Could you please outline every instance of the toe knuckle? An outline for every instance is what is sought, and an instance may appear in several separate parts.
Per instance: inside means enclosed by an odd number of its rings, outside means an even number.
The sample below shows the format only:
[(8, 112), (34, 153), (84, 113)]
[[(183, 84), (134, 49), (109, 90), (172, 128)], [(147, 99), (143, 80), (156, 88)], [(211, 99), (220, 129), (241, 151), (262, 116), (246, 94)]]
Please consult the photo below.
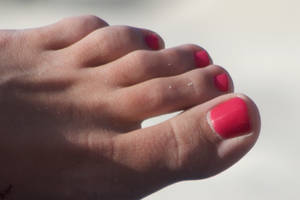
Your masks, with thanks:
[(118, 26), (115, 28), (119, 30), (117, 31), (123, 35), (123, 36), (128, 37), (132, 36), (133, 34), (133, 32), (134, 28), (129, 26)]
[(175, 97), (177, 96), (177, 92), (171, 91), (171, 88), (173, 88), (173, 86), (169, 84), (162, 80), (157, 80), (155, 84), (152, 85), (155, 85), (153, 90), (152, 90), (155, 95), (155, 101), (153, 101), (153, 106), (157, 109), (163, 110), (167, 110), (169, 109), (168, 107), (170, 104), (170, 102), (173, 102)]
[(85, 28), (90, 27), (94, 28), (98, 28), (103, 26), (107, 26), (108, 25), (105, 21), (94, 15), (85, 15), (81, 16), (73, 17), (68, 17), (61, 20), (61, 23), (70, 24), (74, 24), (72, 25), (80, 27)]
[(151, 53), (151, 52), (144, 50), (139, 50), (135, 51), (130, 54), (131, 60), (133, 60), (133, 62), (137, 65), (139, 65), (144, 66), (150, 62), (151, 64), (153, 56), (152, 58)]
[(139, 39), (141, 36), (141, 31), (137, 28), (129, 26), (116, 26), (115, 29), (115, 33), (117, 37), (120, 37), (121, 34), (123, 39), (124, 37), (124, 41), (128, 41), (129, 43), (136, 44)]
[(165, 56), (166, 56), (173, 59), (176, 58), (174, 59), (182, 58), (182, 57), (184, 53), (183, 49), (179, 48), (172, 48), (165, 51)]
[(84, 15), (86, 16), (81, 16), (80, 19), (81, 23), (80, 24), (85, 27), (90, 26), (88, 27), (98, 28), (103, 26), (107, 26), (108, 25), (105, 21), (94, 15)]
[(131, 91), (125, 95), (124, 94), (124, 99), (126, 99), (124, 107), (135, 109), (136, 109), (137, 105), (146, 105), (142, 107), (145, 113), (153, 113), (154, 110), (158, 110), (162, 105), (162, 101), (163, 103), (165, 98), (160, 86), (154, 85), (148, 86), (150, 85), (139, 88), (139, 92), (137, 95), (135, 91)]
[(168, 101), (168, 97), (163, 86), (164, 84), (157, 80), (155, 84), (154, 82), (149, 88), (148, 90), (146, 87), (145, 92), (145, 101), (147, 104), (149, 109), (160, 109), (161, 106), (167, 105)]
[(96, 26), (108, 25), (105, 21), (101, 19), (97, 16), (93, 15), (87, 15), (82, 17), (82, 21), (85, 23), (94, 24)]
[(61, 19), (58, 23), (67, 24), (71, 24), (69, 23), (73, 24), (73, 23), (78, 21), (78, 18), (79, 20), (82, 16), (78, 17), (65, 17)]
[(193, 86), (204, 86), (202, 85), (206, 82), (205, 81), (208, 77), (206, 73), (202, 73), (204, 72), (200, 70), (196, 70), (192, 71), (192, 72), (188, 74), (187, 79), (190, 80), (191, 83), (193, 83)]
[(132, 65), (137, 66), (139, 67), (140, 73), (142, 73), (148, 76), (153, 77), (157, 76), (158, 72), (161, 70), (162, 64), (162, 60), (164, 60), (164, 58), (158, 53), (152, 51), (142, 50), (136, 50), (129, 55), (129, 59), (131, 63), (132, 61)]
[(83, 20), (92, 21), (102, 21), (98, 16), (94, 15), (85, 15), (81, 17)]
[(204, 71), (200, 70), (193, 70), (185, 76), (187, 84), (195, 96), (195, 97), (202, 98), (209, 95), (213, 90), (210, 90), (213, 83), (213, 79), (212, 76), (208, 73)]

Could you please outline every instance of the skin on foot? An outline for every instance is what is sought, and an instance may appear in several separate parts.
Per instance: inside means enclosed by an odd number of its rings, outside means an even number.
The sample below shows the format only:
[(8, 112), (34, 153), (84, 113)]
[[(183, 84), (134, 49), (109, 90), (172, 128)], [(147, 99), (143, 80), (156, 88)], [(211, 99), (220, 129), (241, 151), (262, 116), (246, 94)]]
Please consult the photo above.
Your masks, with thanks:
[[(19, 31), (11, 30), (0, 30), (0, 160), (0, 182), (11, 187), (5, 198), (10, 199), (139, 199), (165, 186), (178, 181), (206, 178), (221, 172), (231, 166), (250, 150), (258, 136), (260, 127), (259, 114), (255, 104), (246, 96), (233, 93), (233, 84), (229, 74), (224, 68), (212, 64), (212, 60), (204, 49), (196, 45), (184, 45), (164, 50), (164, 43), (158, 34), (148, 30), (126, 26), (110, 26), (104, 21), (94, 16), (82, 16), (64, 19), (52, 25), (40, 28)], [(172, 119), (149, 128), (141, 129), (142, 121), (151, 117), (181, 110), (185, 111)], [(5, 186), (0, 192), (7, 190)]]

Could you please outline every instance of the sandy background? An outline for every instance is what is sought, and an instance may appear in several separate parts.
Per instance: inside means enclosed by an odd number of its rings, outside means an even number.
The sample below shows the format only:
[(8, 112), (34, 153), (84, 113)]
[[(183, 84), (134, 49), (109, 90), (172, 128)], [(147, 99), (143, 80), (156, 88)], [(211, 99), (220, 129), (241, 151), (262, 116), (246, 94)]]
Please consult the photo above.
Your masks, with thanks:
[[(216, 63), (226, 68), (234, 79), (236, 91), (245, 93), (254, 99), (261, 111), (262, 121), (262, 134), (255, 148), (235, 166), (220, 175), (207, 180), (179, 183), (166, 188), (144, 199), (146, 200), (185, 199), (194, 200), (198, 199), (265, 200), (299, 199), (300, 161), (299, 157), (300, 149), (299, 121), (300, 105), (300, 25), (300, 0), (253, 0), (249, 1), (233, 0), (128, 0), (7, 0), (0, 0), (0, 28), (23, 28), (39, 26), (54, 22), (65, 16), (87, 14), (95, 14), (105, 19), (111, 24), (126, 24), (141, 27), (146, 27), (158, 32), (165, 40), (168, 47), (174, 46), (184, 43), (195, 43), (207, 48)], [(168, 118), (164, 116), (146, 121), (143, 126), (148, 126)]]

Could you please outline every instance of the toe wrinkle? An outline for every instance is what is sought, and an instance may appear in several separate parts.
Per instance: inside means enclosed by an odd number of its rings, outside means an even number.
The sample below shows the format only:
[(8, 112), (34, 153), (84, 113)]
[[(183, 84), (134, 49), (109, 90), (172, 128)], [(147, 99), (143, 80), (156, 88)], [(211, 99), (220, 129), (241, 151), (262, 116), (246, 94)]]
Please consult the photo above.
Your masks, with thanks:
[[(176, 152), (174, 154), (172, 153), (171, 159), (172, 163), (171, 164), (172, 168), (175, 167), (175, 169), (179, 169), (182, 165), (181, 152), (180, 142), (178, 129), (174, 121), (170, 120), (172, 121), (169, 121), (170, 132), (172, 140), (172, 143), (173, 147), (172, 152)], [(173, 158), (173, 155), (175, 155), (175, 158)], [(173, 162), (174, 161), (176, 162)]]

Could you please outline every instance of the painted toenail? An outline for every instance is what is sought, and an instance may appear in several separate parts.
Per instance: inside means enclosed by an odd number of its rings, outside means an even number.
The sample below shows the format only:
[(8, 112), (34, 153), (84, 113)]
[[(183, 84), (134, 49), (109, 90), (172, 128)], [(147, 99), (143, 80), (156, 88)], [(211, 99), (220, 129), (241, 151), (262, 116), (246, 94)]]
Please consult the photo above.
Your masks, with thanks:
[(225, 73), (221, 73), (223, 74), (220, 74), (214, 77), (214, 82), (216, 87), (222, 92), (227, 92), (229, 89), (229, 82), (228, 75)]
[(203, 50), (196, 52), (195, 53), (194, 58), (195, 56), (196, 65), (201, 68), (204, 67), (205, 67), (211, 64), (210, 58), (207, 52)]
[(145, 41), (149, 47), (153, 50), (159, 50), (160, 48), (160, 44), (159, 40), (160, 41), (159, 37), (155, 34), (152, 33), (147, 35), (146, 34)]
[(211, 110), (209, 114), (209, 123), (215, 131), (217, 133), (223, 138), (225, 139), (232, 138), (248, 134), (251, 130), (250, 120), (247, 106), (245, 102), (242, 98), (237, 97), (220, 104)]

